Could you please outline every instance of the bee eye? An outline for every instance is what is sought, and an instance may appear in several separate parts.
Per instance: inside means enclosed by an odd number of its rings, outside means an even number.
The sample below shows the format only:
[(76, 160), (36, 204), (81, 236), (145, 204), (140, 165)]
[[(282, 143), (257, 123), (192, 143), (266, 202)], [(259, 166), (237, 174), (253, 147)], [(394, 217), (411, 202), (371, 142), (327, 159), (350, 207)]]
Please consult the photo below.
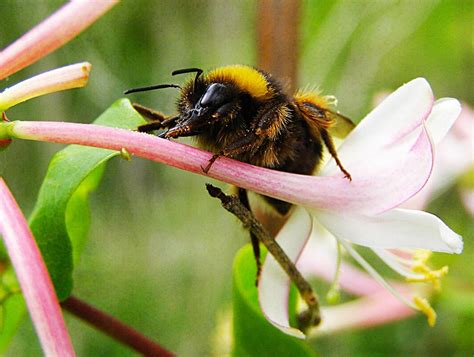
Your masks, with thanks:
[(226, 87), (222, 84), (218, 83), (214, 83), (209, 86), (204, 94), (201, 99), (200, 102), (201, 107), (219, 106), (225, 102), (227, 98), (227, 93)]

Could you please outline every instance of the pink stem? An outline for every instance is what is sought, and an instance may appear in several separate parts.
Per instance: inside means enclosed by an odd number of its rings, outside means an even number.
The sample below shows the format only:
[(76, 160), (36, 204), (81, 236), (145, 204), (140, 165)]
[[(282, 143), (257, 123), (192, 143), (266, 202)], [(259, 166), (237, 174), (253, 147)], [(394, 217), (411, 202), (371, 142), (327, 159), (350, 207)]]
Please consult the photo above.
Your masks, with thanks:
[[(262, 168), (225, 157), (220, 157), (212, 166), (207, 175), (203, 171), (212, 156), (209, 152), (179, 143), (159, 138), (155, 136), (123, 129), (119, 129), (91, 124), (82, 124), (59, 122), (14, 121), (12, 125), (11, 135), (21, 139), (90, 146), (120, 151), (123, 147), (132, 154), (143, 158), (162, 163), (188, 171), (206, 176), (263, 194), (301, 205), (318, 208), (326, 208), (331, 199), (336, 185), (349, 185), (348, 180), (341, 177), (300, 175)], [(319, 188), (315, 194), (315, 187)]]
[(15, 200), (2, 178), (0, 178), (0, 231), (20, 284), (28, 308), (44, 352), (46, 356), (74, 356), (74, 351), (51, 280), (38, 248), (26, 221)]
[(0, 53), (0, 80), (20, 70), (37, 61), (69, 41), (93, 23), (113, 6), (117, 3), (117, 0), (102, 0), (98, 1), (84, 0), (76, 0), (68, 3), (48, 18), (25, 34), (1, 52)]
[[(123, 148), (134, 155), (198, 174), (207, 176), (245, 188), (253, 187), (258, 193), (258, 186), (264, 185), (276, 189), (273, 181), (279, 180), (283, 183), (291, 180), (296, 175), (258, 167), (225, 157), (221, 157), (215, 161), (208, 173), (204, 173), (203, 168), (207, 165), (213, 154), (203, 150), (173, 141), (162, 139), (152, 135), (121, 129), (91, 124), (81, 124), (62, 122), (53, 122), (13, 121), (13, 137), (29, 140), (42, 141), (69, 144), (76, 144), (120, 151)], [(299, 175), (302, 179), (323, 181), (328, 178)], [(265, 175), (271, 178), (271, 182), (265, 182)]]
[[(391, 174), (384, 171), (378, 181), (373, 176), (359, 177), (352, 181), (345, 179), (341, 173), (331, 176), (316, 176), (302, 175), (267, 169), (251, 165), (221, 156), (212, 166), (206, 175), (203, 171), (213, 154), (189, 146), (159, 138), (155, 136), (126, 130), (90, 124), (80, 124), (56, 122), (37, 122), (15, 121), (8, 127), (3, 126), (10, 136), (28, 140), (45, 141), (68, 144), (77, 144), (115, 150), (127, 149), (130, 153), (140, 157), (159, 162), (185, 170), (210, 177), (268, 196), (313, 209), (323, 209), (344, 212), (356, 210), (363, 213), (378, 213), (386, 210), (409, 198), (426, 180), (429, 174), (431, 159), (423, 161), (423, 175), (401, 176), (395, 181), (391, 191), (395, 196), (388, 202), (383, 201), (377, 193), (384, 181)], [(431, 155), (427, 137), (424, 133), (417, 142), (416, 149), (412, 149), (412, 154), (407, 155), (406, 165), (412, 167), (420, 155)], [(373, 186), (380, 185), (377, 189), (368, 190), (369, 182)]]

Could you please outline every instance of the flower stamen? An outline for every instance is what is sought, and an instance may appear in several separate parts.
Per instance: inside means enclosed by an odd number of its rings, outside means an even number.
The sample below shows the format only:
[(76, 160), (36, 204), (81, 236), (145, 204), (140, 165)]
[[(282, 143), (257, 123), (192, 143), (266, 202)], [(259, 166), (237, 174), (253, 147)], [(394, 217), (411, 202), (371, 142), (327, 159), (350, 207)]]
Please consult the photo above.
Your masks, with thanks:
[(368, 262), (348, 243), (342, 239), (338, 239), (338, 241), (345, 249), (365, 270), (379, 283), (389, 291), (392, 295), (412, 309), (419, 310), (419, 307), (411, 301), (407, 299), (404, 295), (388, 283)]
[(407, 277), (406, 280), (408, 282), (431, 282), (436, 290), (439, 291), (441, 287), (441, 283), (440, 281), (449, 271), (448, 266), (444, 266), (437, 270), (432, 270), (427, 264), (432, 252), (423, 250), (418, 250), (414, 252), (413, 257), (414, 261), (410, 270), (421, 275), (417, 277)]
[(416, 306), (421, 312), (427, 316), (428, 323), (431, 328), (435, 325), (437, 316), (435, 310), (434, 310), (426, 299), (419, 296), (414, 296), (413, 301)]

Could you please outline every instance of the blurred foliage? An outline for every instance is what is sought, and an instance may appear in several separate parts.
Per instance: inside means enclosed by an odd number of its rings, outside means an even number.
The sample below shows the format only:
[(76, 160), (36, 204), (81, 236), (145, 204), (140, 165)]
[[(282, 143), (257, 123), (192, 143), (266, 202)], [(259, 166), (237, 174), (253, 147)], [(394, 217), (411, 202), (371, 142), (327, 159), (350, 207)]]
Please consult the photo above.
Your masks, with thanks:
[[(97, 193), (91, 197), (92, 221), (91, 239), (75, 272), (75, 294), (128, 323), (182, 356), (211, 355), (218, 316), (231, 305), (232, 261), (237, 249), (247, 241), (247, 235), (232, 216), (224, 212), (216, 201), (209, 199), (204, 188), (205, 179), (161, 165), (135, 159), (129, 163), (122, 160), (111, 162)], [(437, 1), (433, 0), (377, 1), (307, 1), (303, 2), (301, 23), (300, 86), (321, 86), (325, 93), (337, 95), (340, 111), (357, 121), (370, 109), (375, 93), (393, 89), (415, 77), (422, 76), (428, 79), (438, 97), (451, 96), (474, 105), (472, 32), (473, 2), (468, 0)], [(234, 1), (136, 0), (124, 1), (75, 40), (29, 68), (11, 76), (5, 86), (48, 69), (85, 60), (94, 64), (90, 84), (84, 89), (60, 93), (32, 100), (9, 111), (10, 119), (91, 122), (130, 87), (183, 80), (170, 77), (171, 70), (195, 65), (205, 69), (232, 63), (255, 64), (255, 1)], [(460, 205), (454, 187), (429, 207), (465, 238), (465, 252), (460, 256), (437, 255), (440, 263), (451, 263), (451, 272), (437, 301), (439, 324), (430, 330), (421, 316), (385, 327), (348, 333), (313, 341), (314, 347), (324, 355), (370, 354), (469, 355), (474, 351), (473, 334), (473, 288), (474, 267), (473, 223)], [(60, 145), (18, 141), (0, 155), (0, 170), (26, 214), (31, 212), (49, 161)], [(2, 19), (0, 46), (4, 47), (51, 13), (64, 2), (53, 0), (3, 0), (0, 4)], [(132, 355), (129, 350), (71, 317), (68, 323), (79, 356)], [(30, 356), (41, 355), (31, 324), (26, 323), (10, 350), (10, 356)], [(172, 113), (177, 92), (169, 90), (134, 95), (134, 101)]]

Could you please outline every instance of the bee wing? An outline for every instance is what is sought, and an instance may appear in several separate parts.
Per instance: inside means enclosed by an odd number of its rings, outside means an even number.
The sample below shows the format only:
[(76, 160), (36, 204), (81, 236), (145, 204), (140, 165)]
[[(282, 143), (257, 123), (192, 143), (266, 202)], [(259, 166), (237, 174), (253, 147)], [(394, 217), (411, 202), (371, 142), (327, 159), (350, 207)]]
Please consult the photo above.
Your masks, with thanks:
[(337, 138), (343, 139), (354, 129), (355, 125), (350, 119), (338, 113), (333, 112), (329, 110), (326, 110), (326, 115), (333, 117), (334, 124), (328, 130), (331, 135)]
[(314, 137), (318, 137), (321, 130), (326, 129), (330, 135), (339, 138), (345, 138), (352, 130), (355, 126), (350, 119), (340, 114), (320, 106), (313, 102), (300, 100), (296, 99), (294, 103), (295, 103), (300, 113), (308, 125)]

